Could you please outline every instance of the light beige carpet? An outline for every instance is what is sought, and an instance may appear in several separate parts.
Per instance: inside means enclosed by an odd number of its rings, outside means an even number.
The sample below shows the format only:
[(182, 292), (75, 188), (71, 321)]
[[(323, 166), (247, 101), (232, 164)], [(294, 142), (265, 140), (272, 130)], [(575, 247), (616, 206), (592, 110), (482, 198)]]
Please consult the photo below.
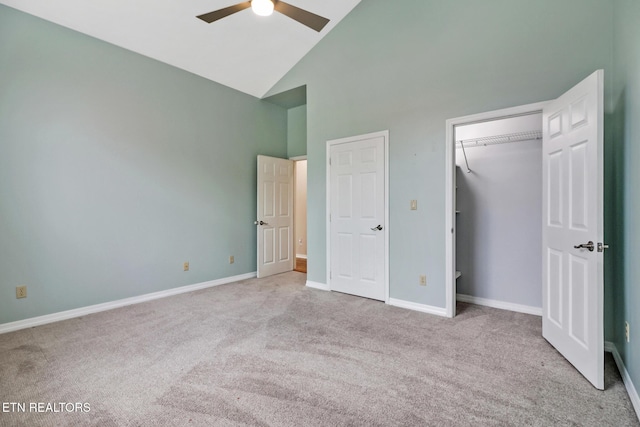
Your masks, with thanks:
[[(7, 334), (0, 335), (0, 401), (26, 403), (27, 412), (0, 413), (0, 426), (162, 426), (177, 425), (226, 426), (359, 426), (467, 426), (639, 426), (614, 362), (607, 354), (605, 391), (597, 391), (541, 337), (541, 321), (538, 317), (460, 303), (456, 319), (447, 319), (398, 308), (362, 298), (304, 288), (305, 275), (293, 272), (262, 280), (254, 279)], [(29, 403), (88, 403), (89, 412), (29, 412)]]

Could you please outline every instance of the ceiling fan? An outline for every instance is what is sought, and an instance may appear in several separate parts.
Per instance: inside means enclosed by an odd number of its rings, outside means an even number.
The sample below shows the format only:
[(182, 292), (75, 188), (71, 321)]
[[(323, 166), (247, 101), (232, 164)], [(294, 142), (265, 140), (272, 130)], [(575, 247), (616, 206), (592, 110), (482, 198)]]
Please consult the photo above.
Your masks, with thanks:
[(198, 16), (196, 17), (208, 23), (211, 23), (235, 13), (251, 7), (255, 14), (262, 16), (268, 16), (272, 14), (274, 10), (281, 13), (318, 32), (322, 30), (330, 20), (305, 10), (279, 0), (250, 0)]

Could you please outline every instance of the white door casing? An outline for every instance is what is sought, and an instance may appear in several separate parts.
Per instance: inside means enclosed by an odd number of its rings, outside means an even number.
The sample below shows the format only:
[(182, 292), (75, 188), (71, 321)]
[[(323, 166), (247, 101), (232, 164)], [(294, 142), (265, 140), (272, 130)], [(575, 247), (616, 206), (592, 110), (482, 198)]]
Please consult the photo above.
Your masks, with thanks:
[[(603, 70), (598, 70), (556, 100), (549, 103), (543, 110), (543, 336), (598, 389), (604, 389), (603, 285), (603, 254), (598, 246), (603, 240)], [(594, 251), (574, 247), (593, 241)]]
[(260, 278), (293, 270), (294, 259), (293, 246), (293, 161), (289, 160), (259, 155), (257, 161), (257, 277)]
[(387, 203), (388, 185), (387, 177), (388, 139), (387, 131), (328, 142), (328, 198), (329, 224), (328, 243), (329, 289), (383, 301), (388, 301), (388, 229), (387, 225), (388, 211)]

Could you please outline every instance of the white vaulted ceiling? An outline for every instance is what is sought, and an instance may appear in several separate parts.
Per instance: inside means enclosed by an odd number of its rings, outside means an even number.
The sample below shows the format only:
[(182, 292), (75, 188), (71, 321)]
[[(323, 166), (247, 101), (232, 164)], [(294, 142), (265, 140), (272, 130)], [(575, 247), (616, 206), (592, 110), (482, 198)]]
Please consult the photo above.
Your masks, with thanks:
[(239, 0), (48, 0), (0, 0), (0, 3), (174, 66), (254, 96), (261, 97), (303, 57), (358, 4), (361, 0), (286, 0), (290, 4), (330, 19), (329, 24), (319, 33), (277, 12), (268, 17), (257, 17), (250, 8), (209, 24), (195, 16), (239, 3)]

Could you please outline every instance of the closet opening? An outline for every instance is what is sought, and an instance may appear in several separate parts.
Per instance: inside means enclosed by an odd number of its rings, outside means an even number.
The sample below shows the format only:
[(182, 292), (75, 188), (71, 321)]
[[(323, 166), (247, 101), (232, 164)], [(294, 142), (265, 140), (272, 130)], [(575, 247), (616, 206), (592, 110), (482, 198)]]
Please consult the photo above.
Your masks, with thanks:
[(542, 103), (448, 120), (447, 125), (447, 287), (447, 315), (454, 318), (456, 301), (466, 302), (538, 315), (542, 313), (542, 125)]

